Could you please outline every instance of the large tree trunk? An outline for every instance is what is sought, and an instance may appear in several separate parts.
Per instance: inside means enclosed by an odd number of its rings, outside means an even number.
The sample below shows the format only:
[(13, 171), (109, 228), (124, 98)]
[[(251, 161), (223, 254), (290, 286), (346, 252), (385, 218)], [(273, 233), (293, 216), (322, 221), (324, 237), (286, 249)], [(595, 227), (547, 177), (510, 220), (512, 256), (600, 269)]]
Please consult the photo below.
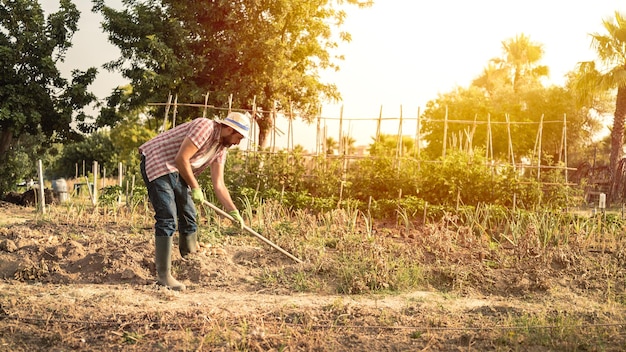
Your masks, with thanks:
[(0, 133), (0, 160), (2, 160), (6, 154), (10, 146), (13, 139), (13, 134), (11, 129), (9, 128), (2, 130)]
[(264, 114), (256, 118), (257, 125), (259, 126), (259, 140), (258, 138), (259, 149), (266, 148), (269, 141), (269, 134), (272, 129), (273, 125), (273, 119), (270, 113), (266, 115)]
[[(616, 108), (614, 114), (613, 128), (611, 134), (611, 145), (610, 164), (609, 166), (611, 190), (615, 189), (615, 181), (622, 178), (616, 176), (617, 166), (623, 155), (624, 133), (624, 128), (626, 116), (626, 87), (620, 86), (617, 91), (616, 104)], [(619, 196), (612, 191), (608, 199), (615, 200)]]

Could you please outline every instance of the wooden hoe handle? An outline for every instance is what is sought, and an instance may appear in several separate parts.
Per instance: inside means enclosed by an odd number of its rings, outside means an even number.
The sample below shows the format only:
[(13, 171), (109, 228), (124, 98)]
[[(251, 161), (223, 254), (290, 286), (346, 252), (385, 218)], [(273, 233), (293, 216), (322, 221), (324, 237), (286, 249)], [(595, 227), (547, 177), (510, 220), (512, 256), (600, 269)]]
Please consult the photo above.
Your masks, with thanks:
[[(267, 244), (271, 246), (280, 252), (293, 260), (298, 263), (302, 263), (302, 261), (288, 252), (283, 249), (268, 239), (258, 233), (248, 226), (244, 224), (243, 227), (246, 231), (255, 236)], [(228, 213), (217, 207), (211, 203), (205, 200), (203, 204), (209, 207), (215, 211), (221, 216), (226, 218), (232, 221), (235, 221), (233, 217), (228, 214)]]

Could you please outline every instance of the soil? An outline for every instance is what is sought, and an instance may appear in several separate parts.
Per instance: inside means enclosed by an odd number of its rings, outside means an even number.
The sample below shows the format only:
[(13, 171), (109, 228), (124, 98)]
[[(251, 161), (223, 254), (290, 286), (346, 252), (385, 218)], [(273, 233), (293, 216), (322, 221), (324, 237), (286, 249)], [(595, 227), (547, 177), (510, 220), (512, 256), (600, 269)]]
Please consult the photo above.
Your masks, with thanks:
[[(471, 285), (444, 290), (435, 287), (422, 291), (348, 295), (312, 289), (299, 292), (279, 284), (268, 283), (268, 273), (288, 273), (307, 269), (308, 263), (299, 264), (250, 236), (228, 236), (218, 243), (203, 243), (202, 251), (184, 261), (174, 249), (173, 261), (174, 275), (188, 286), (186, 291), (176, 292), (155, 284), (153, 227), (149, 219), (127, 223), (110, 215), (91, 221), (85, 212), (77, 218), (57, 216), (52, 220), (33, 209), (0, 201), (0, 351), (191, 351), (459, 351), (559, 350), (626, 351), (624, 281), (607, 285), (597, 274), (598, 268), (571, 269), (557, 268), (511, 269), (496, 271), (475, 270), (471, 263), (456, 263), (457, 273), (477, 276)], [(396, 230), (390, 226), (384, 233), (392, 236)], [(615, 268), (624, 272), (624, 258)], [(586, 269), (588, 277), (581, 281)]]

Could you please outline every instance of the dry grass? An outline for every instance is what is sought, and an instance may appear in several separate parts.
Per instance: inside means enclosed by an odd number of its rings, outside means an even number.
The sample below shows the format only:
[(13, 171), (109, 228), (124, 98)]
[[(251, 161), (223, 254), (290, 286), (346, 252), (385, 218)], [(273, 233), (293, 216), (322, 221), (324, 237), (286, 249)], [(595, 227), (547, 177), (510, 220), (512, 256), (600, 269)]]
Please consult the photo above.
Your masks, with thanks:
[(103, 206), (97, 208), (77, 202), (53, 207), (43, 216), (27, 208), (0, 207), (5, 215), (32, 219), (0, 227), (0, 261), (5, 279), (0, 290), (0, 349), (19, 351), (34, 350), (222, 350), (226, 351), (357, 350), (563, 350), (618, 351), (625, 350), (626, 256), (623, 224), (617, 219), (578, 217), (571, 218), (546, 212), (510, 214), (499, 220), (481, 209), (469, 214), (450, 214), (437, 222), (419, 226), (408, 218), (401, 222), (371, 219), (357, 210), (337, 210), (321, 215), (290, 211), (270, 201), (258, 209), (244, 209), (253, 228), (305, 262), (299, 265), (248, 236), (240, 236), (227, 221), (218, 219), (211, 212), (201, 212), (201, 239), (205, 247), (222, 250), (204, 253), (188, 261), (174, 260), (174, 273), (188, 284), (189, 290), (179, 294), (153, 285), (152, 215), (146, 207)]

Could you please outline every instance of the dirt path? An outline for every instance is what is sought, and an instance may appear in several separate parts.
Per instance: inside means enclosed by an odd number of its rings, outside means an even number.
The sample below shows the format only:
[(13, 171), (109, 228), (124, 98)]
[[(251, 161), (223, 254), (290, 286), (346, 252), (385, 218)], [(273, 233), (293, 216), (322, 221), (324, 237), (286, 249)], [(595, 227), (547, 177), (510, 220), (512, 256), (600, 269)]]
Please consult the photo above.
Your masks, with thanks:
[(339, 295), (312, 291), (298, 292), (280, 283), (266, 282), (289, 273), (309, 270), (305, 264), (297, 264), (249, 238), (234, 238), (208, 247), (204, 253), (186, 261), (174, 257), (176, 274), (189, 288), (184, 292), (175, 292), (155, 285), (152, 234), (150, 226), (126, 227), (118, 221), (102, 222), (92, 225), (61, 220), (42, 220), (33, 209), (0, 204), (0, 274), (4, 279), (0, 284), (0, 351), (125, 350), (212, 351), (318, 351), (499, 350), (592, 350), (617, 351), (626, 350), (624, 302), (593, 300), (558, 284), (546, 293), (523, 296), (481, 295), (471, 288), (460, 291), (421, 291), (392, 294)]

